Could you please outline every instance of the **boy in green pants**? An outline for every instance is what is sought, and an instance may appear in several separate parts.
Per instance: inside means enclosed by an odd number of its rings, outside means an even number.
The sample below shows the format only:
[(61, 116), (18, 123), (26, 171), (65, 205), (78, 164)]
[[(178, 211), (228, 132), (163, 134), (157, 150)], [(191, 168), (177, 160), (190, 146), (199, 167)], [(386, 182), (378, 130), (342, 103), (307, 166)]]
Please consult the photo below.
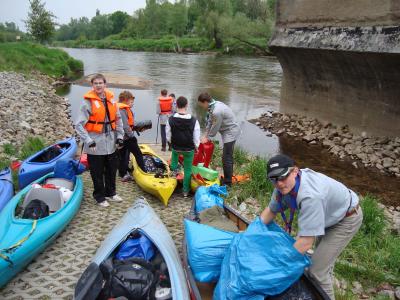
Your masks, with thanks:
[(166, 125), (166, 132), (167, 140), (171, 143), (172, 149), (171, 170), (176, 172), (178, 165), (178, 159), (179, 155), (183, 155), (184, 159), (184, 169), (183, 192), (184, 198), (188, 197), (190, 190), (192, 167), (194, 152), (198, 147), (200, 143), (200, 126), (198, 121), (192, 115), (187, 113), (188, 100), (182, 96), (176, 100), (177, 112), (170, 117)]

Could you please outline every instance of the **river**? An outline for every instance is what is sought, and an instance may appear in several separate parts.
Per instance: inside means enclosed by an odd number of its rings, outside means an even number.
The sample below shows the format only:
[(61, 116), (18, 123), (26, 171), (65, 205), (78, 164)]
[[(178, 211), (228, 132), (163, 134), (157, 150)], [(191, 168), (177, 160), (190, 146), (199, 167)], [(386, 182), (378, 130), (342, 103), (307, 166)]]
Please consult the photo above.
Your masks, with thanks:
[[(293, 156), (301, 167), (308, 167), (324, 173), (343, 182), (350, 187), (360, 193), (371, 193), (379, 196), (384, 203), (397, 205), (397, 193), (400, 189), (400, 180), (389, 176), (383, 176), (374, 169), (354, 168), (349, 161), (341, 161), (332, 156), (322, 147), (309, 145), (300, 141), (293, 140), (286, 137), (267, 136), (265, 132), (247, 121), (269, 110), (279, 111), (280, 88), (282, 77), (282, 70), (278, 61), (272, 57), (254, 57), (220, 56), (196, 54), (185, 55), (166, 53), (134, 52), (115, 50), (93, 49), (65, 49), (74, 58), (84, 61), (84, 75), (102, 72), (123, 74), (140, 77), (153, 82), (153, 86), (147, 90), (131, 90), (136, 97), (134, 107), (136, 120), (152, 119), (154, 129), (144, 132), (139, 138), (139, 142), (155, 142), (157, 129), (156, 101), (161, 89), (166, 89), (177, 96), (185, 96), (189, 100), (191, 112), (203, 123), (205, 115), (196, 105), (198, 94), (203, 91), (207, 91), (217, 99), (224, 102), (230, 106), (236, 115), (242, 130), (238, 145), (253, 154), (267, 157), (280, 152)], [(64, 94), (70, 100), (72, 111), (72, 117), (74, 118), (83, 94), (87, 91), (88, 87), (73, 84)], [(111, 89), (118, 95), (123, 90), (115, 88)]]

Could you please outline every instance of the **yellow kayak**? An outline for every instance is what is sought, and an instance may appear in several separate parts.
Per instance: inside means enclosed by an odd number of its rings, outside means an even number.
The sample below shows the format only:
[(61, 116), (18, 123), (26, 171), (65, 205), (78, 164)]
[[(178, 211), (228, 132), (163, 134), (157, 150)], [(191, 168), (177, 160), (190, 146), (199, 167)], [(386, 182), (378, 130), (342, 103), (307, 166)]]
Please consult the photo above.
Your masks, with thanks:
[(147, 173), (139, 168), (133, 155), (131, 159), (132, 165), (134, 169), (133, 174), (132, 174), (137, 184), (146, 192), (153, 195), (159, 199), (167, 206), (169, 200), (177, 185), (177, 180), (169, 176), (170, 170), (167, 163), (162, 159), (147, 145), (141, 144), (139, 146), (144, 156), (145, 155), (150, 155), (155, 157), (159, 159), (164, 163), (166, 171), (165, 170), (166, 177), (162, 178), (156, 178), (154, 173)]

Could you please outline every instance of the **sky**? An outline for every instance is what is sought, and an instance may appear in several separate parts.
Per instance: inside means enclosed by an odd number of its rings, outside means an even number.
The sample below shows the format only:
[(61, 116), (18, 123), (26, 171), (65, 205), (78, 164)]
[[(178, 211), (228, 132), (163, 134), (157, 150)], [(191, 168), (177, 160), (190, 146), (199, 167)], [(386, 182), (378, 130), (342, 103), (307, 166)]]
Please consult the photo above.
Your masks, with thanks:
[[(119, 10), (124, 11), (131, 15), (132, 15), (135, 10), (145, 7), (146, 0), (97, 0), (44, 0), (46, 9), (52, 12), (57, 17), (56, 22), (60, 24), (65, 24), (69, 22), (71, 18), (78, 18), (84, 16), (91, 18), (95, 15), (97, 9), (99, 9), (101, 14), (111, 13)], [(25, 31), (25, 26), (24, 21), (27, 17), (29, 9), (29, 0), (0, 0), (0, 23), (9, 22), (14, 22), (23, 31)]]

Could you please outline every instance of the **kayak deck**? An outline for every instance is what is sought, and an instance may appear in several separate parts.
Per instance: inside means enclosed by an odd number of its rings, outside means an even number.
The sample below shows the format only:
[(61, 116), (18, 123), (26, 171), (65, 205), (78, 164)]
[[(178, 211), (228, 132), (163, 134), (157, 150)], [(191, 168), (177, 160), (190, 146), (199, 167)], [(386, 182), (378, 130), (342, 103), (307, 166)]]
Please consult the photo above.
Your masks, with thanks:
[(170, 171), (167, 163), (152, 150), (149, 146), (141, 144), (139, 146), (141, 150), (143, 155), (148, 155), (159, 158), (163, 163), (165, 168), (165, 172), (166, 176), (162, 178), (157, 178), (155, 173), (147, 173), (139, 168), (133, 155), (131, 161), (134, 169), (133, 172), (133, 176), (137, 184), (146, 192), (156, 197), (161, 200), (164, 205), (167, 206), (170, 198), (174, 191), (177, 185), (177, 180), (169, 176)]

